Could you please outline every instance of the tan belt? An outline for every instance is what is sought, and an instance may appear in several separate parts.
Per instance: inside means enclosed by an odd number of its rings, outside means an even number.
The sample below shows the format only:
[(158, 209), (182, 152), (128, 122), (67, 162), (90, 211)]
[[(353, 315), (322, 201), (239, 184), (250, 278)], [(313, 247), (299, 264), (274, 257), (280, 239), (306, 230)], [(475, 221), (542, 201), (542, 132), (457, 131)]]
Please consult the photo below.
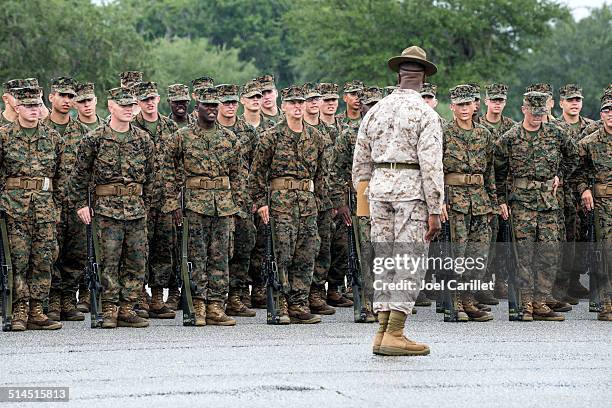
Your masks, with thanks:
[(484, 176), (481, 174), (475, 174), (453, 173), (449, 173), (444, 175), (444, 181), (446, 185), (455, 186), (470, 186), (474, 185), (483, 186), (484, 184)]
[(391, 169), (396, 170), (410, 169), (419, 170), (421, 166), (417, 163), (374, 163), (374, 168), (378, 169), (381, 168)]
[(554, 179), (548, 180), (543, 182), (541, 181), (531, 180), (527, 178), (522, 177), (514, 179), (513, 183), (514, 187), (522, 189), (534, 190), (549, 191), (553, 190)]
[(228, 176), (221, 176), (213, 178), (206, 177), (200, 176), (196, 176), (192, 177), (188, 177), (186, 182), (186, 186), (188, 189), (199, 190), (227, 190), (231, 189), (230, 181)]
[(612, 198), (612, 184), (608, 183), (609, 184), (599, 183), (595, 183), (593, 191), (595, 197), (598, 198)]
[(143, 189), (142, 184), (136, 183), (131, 183), (127, 185), (119, 183), (113, 183), (111, 184), (97, 185), (95, 191), (97, 196), (101, 197), (102, 196), (141, 196), (143, 193)]
[(53, 186), (52, 179), (47, 177), (7, 177), (5, 185), (7, 189), (14, 189), (37, 190), (53, 192)]
[(313, 180), (309, 179), (303, 179), (301, 180), (289, 177), (280, 177), (270, 180), (270, 190), (294, 190), (307, 191), (314, 192), (314, 184)]

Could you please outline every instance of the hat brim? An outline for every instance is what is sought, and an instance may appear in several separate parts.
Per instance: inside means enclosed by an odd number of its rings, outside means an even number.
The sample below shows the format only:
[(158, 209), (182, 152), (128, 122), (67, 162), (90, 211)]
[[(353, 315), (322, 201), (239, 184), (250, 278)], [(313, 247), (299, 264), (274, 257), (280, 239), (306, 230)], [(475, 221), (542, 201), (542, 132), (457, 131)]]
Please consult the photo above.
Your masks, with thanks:
[(603, 109), (612, 107), (612, 101), (608, 101), (604, 103), (603, 103), (600, 109), (601, 110)]
[(138, 98), (139, 101), (142, 101), (149, 98), (154, 97), (158, 97), (159, 95), (160, 94), (155, 92), (151, 92), (143, 95), (139, 95)]
[(219, 100), (221, 103), (228, 102), (239, 102), (239, 97), (236, 95), (229, 95), (231, 96), (227, 96), (219, 98)]
[(19, 105), (34, 105), (41, 104), (43, 103), (42, 98), (27, 98), (23, 99), (18, 99), (17, 101)]
[(426, 60), (414, 57), (397, 56), (389, 59), (388, 62), (388, 66), (391, 70), (395, 72), (399, 72), (399, 66), (403, 63), (408, 62), (412, 62), (417, 63), (423, 66), (426, 76), (432, 76), (437, 73), (437, 67), (432, 63)]
[(487, 95), (486, 98), (490, 100), (497, 99), (501, 99), (505, 100), (507, 99), (507, 95), (503, 94), (490, 94), (492, 95)]
[(329, 93), (331, 94), (323, 94), (322, 97), (323, 100), (335, 99), (339, 99), (339, 95), (337, 94)]
[(221, 102), (217, 99), (198, 99), (197, 101), (198, 103), (209, 104), (218, 104)]
[(583, 98), (582, 94), (574, 93), (575, 94), (570, 94), (562, 96), (561, 99), (565, 99), (578, 98), (583, 99)]
[(95, 94), (83, 94), (81, 95), (77, 95), (74, 99), (75, 102), (79, 102), (84, 100), (91, 99), (95, 98)]
[(122, 106), (133, 105), (137, 104), (137, 102), (136, 98), (124, 98), (120, 99), (110, 99), (115, 102), (119, 105)]
[(472, 97), (461, 97), (459, 98), (451, 98), (451, 103), (453, 104), (457, 104), (473, 102), (476, 100)]
[(305, 101), (305, 98), (303, 97), (292, 96), (283, 98), (282, 99), (283, 102), (288, 101)]
[(317, 98), (321, 98), (323, 96), (319, 93), (310, 93), (305, 96), (305, 99)]
[(436, 97), (436, 95), (432, 92), (420, 92), (421, 96), (425, 96)]
[(191, 99), (188, 94), (185, 96), (176, 96), (168, 97), (168, 100), (172, 102), (181, 101), (190, 101)]
[(262, 96), (262, 92), (260, 91), (253, 91), (245, 93), (244, 93), (240, 96), (248, 98), (252, 97), (256, 95)]
[(350, 88), (346, 90), (343, 90), (344, 95), (345, 94), (350, 93), (355, 93), (363, 89), (364, 88)]
[(277, 88), (273, 85), (265, 85), (260, 88), (262, 92), (265, 91), (269, 91), (274, 90)]

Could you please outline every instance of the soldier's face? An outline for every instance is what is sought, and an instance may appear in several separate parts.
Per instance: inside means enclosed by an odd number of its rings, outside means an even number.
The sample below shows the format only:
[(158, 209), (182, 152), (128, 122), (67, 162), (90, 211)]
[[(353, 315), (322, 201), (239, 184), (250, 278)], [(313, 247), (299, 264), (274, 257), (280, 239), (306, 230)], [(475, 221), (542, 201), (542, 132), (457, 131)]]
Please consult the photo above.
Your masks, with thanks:
[(230, 101), (226, 102), (222, 102), (219, 106), (218, 113), (218, 115), (229, 119), (235, 117), (237, 112), (238, 102), (234, 101)]
[(286, 115), (294, 119), (300, 119), (303, 117), (304, 107), (304, 101), (294, 100), (296, 101), (285, 101), (282, 108)]
[(337, 112), (338, 106), (338, 99), (336, 98), (330, 98), (328, 99), (323, 99), (321, 105), (320, 110), (323, 114), (328, 115), (333, 115)]
[(474, 113), (478, 113), (480, 109), (480, 99), (475, 99), (475, 102), (474, 100), (473, 105)]
[(423, 99), (425, 103), (431, 107), (433, 109), (437, 108), (438, 102), (437, 98), (427, 95), (424, 96), (422, 96)]
[(252, 96), (248, 97), (242, 96), (241, 98), (241, 102), (244, 107), (245, 110), (248, 110), (254, 112), (261, 110), (262, 96), (258, 94)]
[(575, 116), (579, 115), (583, 105), (582, 98), (574, 97), (575, 98), (561, 99), (560, 102), (560, 106), (564, 112), (570, 116)]
[(211, 123), (215, 121), (217, 117), (219, 109), (218, 104), (208, 103), (198, 103), (198, 117), (207, 122)]
[(138, 105), (141, 111), (146, 114), (148, 115), (152, 115), (157, 113), (158, 109), (158, 105), (160, 100), (160, 96), (152, 96), (142, 100), (138, 100)]
[(169, 102), (172, 113), (174, 116), (182, 118), (183, 117), (187, 114), (187, 109), (188, 101), (171, 101)]
[(532, 112), (532, 108), (528, 106), (523, 106), (522, 111), (524, 115), (524, 121), (529, 127), (536, 128), (540, 126), (543, 120), (544, 115), (540, 114), (535, 114)]
[(95, 114), (97, 102), (97, 100), (95, 97), (91, 99), (87, 99), (76, 102), (75, 105), (80, 115), (87, 117), (93, 116)]
[(65, 93), (52, 92), (54, 93), (49, 94), (49, 100), (51, 103), (53, 110), (58, 112), (64, 114), (68, 113), (73, 106), (73, 101), (74, 95)]
[(25, 105), (21, 104), (15, 106), (15, 110), (19, 117), (20, 121), (29, 124), (31, 124), (37, 121), (40, 117), (40, 111), (41, 104), (37, 104)]
[(342, 96), (344, 101), (350, 109), (355, 110), (359, 110), (361, 103), (358, 96), (356, 92), (352, 92), (350, 93), (346, 93)]
[(494, 114), (501, 114), (506, 104), (506, 100), (499, 98), (495, 98), (497, 99), (485, 99), (485, 103), (487, 107), (487, 110)]
[(606, 107), (608, 108), (605, 108), (600, 111), (600, 115), (605, 129), (608, 134), (612, 133), (612, 108), (610, 107)]
[(108, 107), (111, 114), (112, 118), (121, 122), (132, 122), (134, 115), (134, 111), (138, 105), (134, 104), (124, 105), (120, 105), (113, 101), (109, 101)]
[(277, 90), (275, 89), (271, 89), (273, 90), (266, 90), (262, 92), (262, 107), (268, 109), (273, 107), (276, 106), (277, 94)]
[(458, 120), (464, 121), (471, 120), (472, 115), (474, 112), (474, 102), (463, 102), (465, 103), (451, 104), (450, 108), (454, 115)]
[(310, 115), (318, 115), (320, 111), (321, 99), (321, 97), (314, 97), (312, 98), (308, 98), (305, 102), (305, 112)]

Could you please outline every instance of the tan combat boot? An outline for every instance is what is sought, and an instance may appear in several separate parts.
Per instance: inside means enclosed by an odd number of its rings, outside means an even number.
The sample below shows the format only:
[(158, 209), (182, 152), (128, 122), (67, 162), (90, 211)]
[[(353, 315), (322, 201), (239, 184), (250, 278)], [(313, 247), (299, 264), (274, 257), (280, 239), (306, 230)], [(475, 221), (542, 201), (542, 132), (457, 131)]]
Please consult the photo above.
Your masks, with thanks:
[(102, 315), (103, 319), (101, 327), (107, 329), (113, 329), (117, 327), (118, 321), (118, 308), (115, 304), (108, 302), (103, 302), (102, 305)]
[(241, 300), (240, 295), (238, 291), (231, 290), (228, 296), (228, 300), (226, 309), (225, 313), (229, 316), (254, 317), (256, 316), (256, 311), (252, 309), (247, 308), (245, 304)]
[(415, 342), (404, 336), (404, 324), (407, 316), (402, 312), (392, 310), (389, 316), (389, 320), (379, 348), (379, 354), (389, 356), (405, 356), (428, 355), (431, 351), (427, 345)]
[(137, 302), (135, 306), (131, 309), (140, 317), (145, 319), (149, 319), (149, 297), (144, 286), (143, 286)]
[(287, 300), (285, 296), (281, 295), (280, 297), (279, 304), (280, 302), (279, 309), (279, 324), (283, 325), (287, 325), (291, 323), (288, 310), (288, 304)]
[(174, 319), (176, 315), (175, 316), (175, 311), (170, 309), (163, 301), (163, 287), (151, 287), (152, 292), (151, 301), (148, 312), (149, 318), (166, 319)]
[(335, 308), (329, 306), (323, 297), (322, 292), (324, 293), (324, 289), (323, 291), (313, 285), (312, 285), (310, 291), (308, 299), (310, 309), (312, 313), (323, 315), (332, 315), (336, 312)]
[(228, 316), (224, 311), (222, 303), (217, 301), (211, 301), (206, 307), (206, 325), (232, 326), (236, 325), (236, 320)]
[[(462, 300), (455, 294), (452, 295), (452, 300), (455, 306), (456, 310), (455, 310), (457, 317), (457, 322), (467, 322), (469, 321), (469, 317), (465, 311), (464, 309)], [(415, 310), (415, 308), (412, 309)]]
[[(377, 319), (374, 315), (371, 303), (368, 301), (366, 301), (366, 306), (365, 304), (366, 311), (366, 315), (364, 323), (374, 323), (378, 320)], [(414, 307), (413, 310), (417, 310)]]
[(344, 296), (338, 291), (333, 289), (328, 291), (327, 296), (327, 304), (334, 307), (353, 307), (353, 301)]
[(304, 305), (298, 305), (294, 304), (289, 306), (288, 311), (291, 323), (306, 324), (313, 324), (320, 323), (321, 319), (320, 315), (310, 313)]
[(385, 332), (387, 328), (390, 312), (391, 311), (382, 311), (377, 314), (377, 318), (379, 322), (379, 327), (377, 332), (375, 335), (372, 347), (373, 354), (380, 354), (380, 346)]
[(174, 311), (178, 309), (181, 299), (181, 295), (180, 291), (178, 287), (174, 287), (176, 288), (170, 288), (169, 291), (168, 297), (165, 303), (168, 308)]
[(81, 288), (83, 289), (79, 289), (79, 293), (77, 306), (76, 306), (79, 311), (83, 313), (89, 313), (90, 311), (90, 306), (91, 302), (90, 297), (91, 294), (89, 289), (87, 288)]
[(267, 309), (266, 298), (266, 288), (263, 286), (256, 285), (252, 287), (251, 299), (251, 303), (253, 308), (258, 309)]
[(49, 295), (48, 300), (47, 315), (50, 320), (56, 321), (60, 321), (61, 315), (61, 291), (55, 289), (51, 289)]
[(251, 296), (249, 292), (249, 287), (247, 286), (246, 288), (242, 288), (240, 291), (240, 298), (242, 302), (247, 308), (251, 309), (252, 305)]
[(43, 312), (42, 302), (30, 299), (30, 304), (29, 315), (27, 321), (27, 330), (56, 330), (62, 328), (62, 323), (52, 320), (46, 315)]
[(546, 298), (545, 302), (547, 306), (555, 312), (568, 312), (572, 310), (572, 306), (569, 303), (561, 301), (556, 299), (551, 295)]
[(516, 321), (533, 321), (533, 298), (531, 290), (520, 289), (520, 295), (521, 303), (520, 307), (522, 311), (522, 318), (520, 315)]
[(565, 317), (561, 314), (554, 311), (547, 305), (544, 298), (539, 298), (538, 300), (533, 302), (533, 320), (540, 321), (564, 321)]
[(206, 308), (205, 301), (201, 299), (193, 299), (194, 312), (195, 318), (195, 323), (194, 325), (199, 327), (206, 326)]
[(83, 321), (85, 318), (82, 312), (79, 311), (76, 307), (76, 296), (69, 294), (62, 294), (61, 301), (61, 312), (60, 316), (61, 320), (68, 321)]
[(21, 300), (14, 303), (13, 306), (13, 316), (11, 324), (11, 331), (25, 331), (27, 326), (29, 310), (28, 302), (25, 300)]
[(140, 317), (134, 310), (133, 304), (125, 302), (122, 302), (119, 308), (117, 319), (117, 327), (124, 327), (141, 328), (148, 327), (149, 323), (148, 319)]
[(484, 322), (488, 321), (493, 320), (493, 315), (489, 312), (484, 310), (477, 307), (473, 295), (468, 294), (463, 297), (462, 302), (463, 310), (467, 315), (470, 321), (480, 322)]
[(612, 302), (610, 296), (608, 296), (603, 299), (602, 305), (602, 309), (599, 313), (598, 311), (597, 320), (602, 321), (612, 321)]

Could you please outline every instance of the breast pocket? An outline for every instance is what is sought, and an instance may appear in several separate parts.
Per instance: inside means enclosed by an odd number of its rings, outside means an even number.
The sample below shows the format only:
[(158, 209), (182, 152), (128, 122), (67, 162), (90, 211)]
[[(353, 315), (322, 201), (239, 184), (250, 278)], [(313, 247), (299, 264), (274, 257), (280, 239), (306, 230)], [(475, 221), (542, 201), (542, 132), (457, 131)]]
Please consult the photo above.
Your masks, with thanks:
[(54, 175), (57, 156), (55, 150), (55, 144), (51, 140), (44, 138), (38, 139), (37, 148), (37, 153), (36, 155), (40, 165), (40, 170), (43, 175), (50, 176)]
[(131, 179), (136, 182), (144, 182), (145, 176), (145, 167), (147, 159), (144, 149), (144, 144), (136, 142), (130, 145), (129, 154), (126, 158), (128, 166), (128, 173)]
[(119, 159), (119, 153), (116, 148), (112, 143), (101, 143), (99, 151), (94, 163), (94, 171), (101, 182), (108, 182), (108, 180), (121, 174), (120, 169), (117, 168)]
[(525, 173), (529, 169), (533, 168), (532, 155), (530, 147), (527, 143), (519, 143), (511, 145), (510, 158), (510, 167), (513, 173), (519, 170), (520, 173)]

